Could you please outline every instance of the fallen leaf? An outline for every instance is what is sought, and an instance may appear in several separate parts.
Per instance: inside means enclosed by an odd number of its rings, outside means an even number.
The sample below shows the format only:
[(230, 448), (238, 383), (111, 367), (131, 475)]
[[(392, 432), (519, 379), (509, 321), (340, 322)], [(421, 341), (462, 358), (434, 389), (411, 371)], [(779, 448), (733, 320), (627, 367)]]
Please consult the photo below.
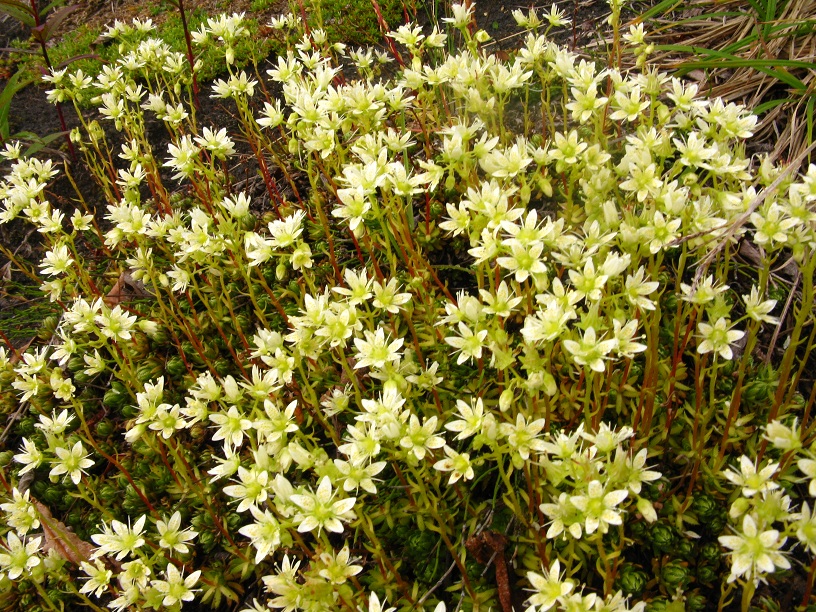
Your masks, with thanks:
[(40, 515), (40, 520), (44, 536), (43, 552), (55, 551), (61, 557), (78, 566), (84, 561), (88, 562), (95, 549), (93, 545), (82, 540), (60, 521), (54, 519), (48, 508), (37, 500), (32, 500)]
[(142, 283), (134, 279), (129, 271), (122, 272), (114, 285), (103, 300), (107, 306), (113, 307), (122, 302), (149, 296), (149, 294)]
[(495, 574), (499, 599), (503, 612), (513, 612), (512, 598), (507, 567), (504, 552), (507, 542), (505, 536), (493, 531), (484, 531), (465, 540), (465, 547), (476, 559), (481, 564), (486, 565), (492, 560), (495, 566)]
[(0, 269), (0, 286), (6, 283), (11, 281), (11, 260), (4, 265)]

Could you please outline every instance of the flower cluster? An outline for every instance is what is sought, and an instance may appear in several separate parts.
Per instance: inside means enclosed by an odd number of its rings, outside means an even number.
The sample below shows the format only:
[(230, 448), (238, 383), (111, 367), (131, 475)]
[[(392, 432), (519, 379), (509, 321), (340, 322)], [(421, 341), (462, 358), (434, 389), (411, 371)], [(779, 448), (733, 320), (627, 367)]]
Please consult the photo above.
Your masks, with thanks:
[[(561, 11), (513, 13), (528, 35), (510, 61), (485, 51), (488, 33), (473, 26), (473, 5), (454, 5), (446, 18), (462, 48), (444, 52), (448, 34), (414, 24), (401, 25), (387, 40), (401, 67), (392, 78), (377, 78), (385, 56), (328, 42), (325, 32), (286, 15), (270, 24), (291, 43), (262, 74), (234, 67), (235, 44), (249, 35), (243, 14), (209, 19), (191, 38), (203, 48), (214, 45), (224, 53), (226, 74), (211, 86), (210, 97), (234, 106), (241, 134), (201, 118), (193, 101), (194, 82), (187, 60), (151, 36), (150, 22), (115, 23), (106, 35), (119, 43), (119, 56), (95, 75), (56, 69), (48, 78), (52, 100), (80, 102), (96, 88), (101, 123), (85, 119), (72, 136), (100, 187), (95, 215), (83, 196), (70, 216), (50, 204), (48, 186), (58, 168), (5, 147), (9, 170), (0, 185), (0, 224), (25, 219), (44, 237), (43, 257), (32, 273), (60, 312), (43, 327), (46, 342), (0, 354), (0, 390), (20, 407), (7, 469), (0, 571), (11, 581), (26, 581), (116, 610), (249, 602), (248, 585), (264, 585), (247, 610), (391, 609), (384, 603), (442, 611), (455, 600), (497, 608), (509, 588), (529, 590), (528, 610), (643, 609), (626, 598), (643, 591), (616, 577), (623, 560), (653, 554), (644, 534), (674, 521), (681, 526), (688, 503), (670, 496), (701, 489), (697, 474), (740, 488), (730, 511), (735, 533), (712, 535), (732, 557), (730, 580), (752, 584), (788, 567), (786, 537), (816, 553), (816, 526), (807, 501), (796, 511), (779, 481), (788, 462), (740, 458), (738, 469), (706, 470), (729, 445), (755, 448), (754, 413), (785, 414), (803, 409), (789, 378), (793, 352), (778, 380), (752, 361), (764, 327), (780, 323), (774, 269), (784, 256), (800, 271), (803, 295), (811, 295), (816, 243), (816, 166), (788, 180), (766, 159), (754, 170), (742, 144), (757, 121), (744, 107), (700, 96), (695, 85), (644, 66), (651, 47), (639, 25), (623, 37), (634, 47), (636, 69), (589, 59), (555, 45), (546, 32), (569, 23)], [(792, 454), (816, 495), (816, 449), (803, 449), (800, 430), (773, 421), (764, 431), (776, 449)], [(54, 554), (54, 538), (79, 550), (72, 559), (85, 575), (80, 588), (62, 588), (71, 577)], [(762, 260), (755, 274), (736, 273), (740, 241), (751, 244)], [(803, 345), (807, 311), (796, 307), (789, 351)], [(164, 126), (170, 142), (160, 147), (147, 137), (148, 122)], [(249, 157), (256, 178), (240, 180), (235, 163)], [(521, 107), (525, 133), (510, 130)], [(611, 1), (615, 28), (622, 3)]]

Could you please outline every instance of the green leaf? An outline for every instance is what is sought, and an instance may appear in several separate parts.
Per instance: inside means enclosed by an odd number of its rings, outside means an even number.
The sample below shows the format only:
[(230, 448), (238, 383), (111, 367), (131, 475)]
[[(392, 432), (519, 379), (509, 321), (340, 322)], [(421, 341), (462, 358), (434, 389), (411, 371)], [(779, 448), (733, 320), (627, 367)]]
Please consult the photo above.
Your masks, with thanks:
[(8, 120), (11, 105), (11, 101), (16, 93), (21, 90), (35, 80), (33, 78), (23, 79), (23, 71), (19, 70), (8, 79), (4, 88), (0, 95), (0, 135), (6, 141), (9, 137), (10, 128)]
[(4, 13), (21, 22), (28, 28), (32, 28), (36, 26), (36, 21), (34, 17), (31, 13), (30, 8), (15, 0), (0, 0), (0, 12)]
[(3, 51), (11, 53), (22, 53), (34, 55), (38, 55), (40, 51), (29, 49), (18, 48), (12, 47), (1, 47), (0, 51)]
[(101, 56), (95, 53), (88, 53), (71, 57), (65, 60), (55, 67), (56, 69), (60, 69), (76, 61), (87, 59), (102, 60)]
[(20, 0), (0, 0), (0, 7), (13, 8), (16, 10), (20, 10), (32, 16), (34, 15), (31, 8), (31, 5)]
[[(805, 141), (807, 143), (813, 142), (814, 128), (814, 106), (816, 103), (816, 96), (812, 95), (808, 97), (808, 101), (806, 105), (806, 121), (807, 129), (806, 127), (807, 135)], [(812, 156), (808, 155), (807, 160), (809, 164)]]
[(659, 15), (664, 16), (672, 11), (676, 8), (683, 5), (685, 0), (664, 0), (640, 15), (639, 20), (641, 22)]
[[(704, 48), (685, 45), (659, 45), (655, 47), (661, 50), (682, 52), (694, 55), (713, 58), (693, 61), (685, 61), (678, 70), (678, 74), (682, 75), (694, 69), (708, 69), (719, 68), (724, 69), (744, 67), (753, 68), (770, 76), (798, 90), (803, 91), (807, 89), (806, 84), (788, 72), (785, 68), (794, 68), (813, 69), (813, 63), (795, 60), (773, 59), (750, 59), (742, 58), (726, 53)], [(775, 66), (781, 70), (774, 70)]]
[(78, 5), (70, 5), (72, 6), (63, 7), (57, 10), (49, 16), (45, 23), (47, 40), (51, 38), (53, 34), (67, 17), (78, 8)]
[(753, 110), (755, 114), (759, 115), (772, 109), (787, 103), (792, 103), (796, 101), (789, 98), (782, 98), (768, 101), (756, 106)]
[(55, 0), (50, 3), (40, 10), (39, 14), (42, 19), (46, 14), (56, 7), (64, 4), (65, 0)]

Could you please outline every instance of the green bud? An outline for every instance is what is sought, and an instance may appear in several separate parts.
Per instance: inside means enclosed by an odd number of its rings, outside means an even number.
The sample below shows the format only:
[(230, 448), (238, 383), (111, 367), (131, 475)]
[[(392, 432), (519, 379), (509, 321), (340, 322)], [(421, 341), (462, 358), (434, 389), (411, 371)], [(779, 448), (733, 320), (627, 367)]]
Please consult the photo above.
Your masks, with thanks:
[(133, 333), (129, 347), (131, 353), (135, 358), (140, 359), (144, 358), (149, 354), (150, 348), (150, 342), (146, 334), (139, 332)]
[(5, 369), (0, 369), (0, 388), (5, 387), (10, 387), (11, 383), (15, 380), (16, 374), (10, 366)]
[(716, 566), (721, 561), (722, 553), (719, 544), (715, 542), (707, 542), (700, 547), (700, 559), (705, 562)]
[(73, 378), (74, 382), (80, 385), (84, 385), (88, 383), (92, 380), (93, 376), (89, 375), (82, 371), (79, 371), (73, 374)]
[(108, 504), (110, 504), (116, 501), (120, 498), (121, 494), (120, 490), (116, 487), (110, 484), (106, 483), (99, 487), (98, 495), (100, 499)]
[(167, 373), (171, 378), (175, 379), (180, 377), (187, 373), (187, 368), (182, 357), (179, 355), (172, 355), (167, 361), (165, 365), (165, 369)]
[(199, 422), (194, 424), (190, 429), (189, 432), (190, 435), (193, 440), (201, 441), (206, 437), (207, 433), (207, 426), (204, 424)]
[(246, 214), (241, 217), (239, 221), (241, 228), (245, 231), (252, 231), (256, 228), (257, 220), (252, 214)]
[(33, 416), (27, 416), (20, 420), (16, 428), (16, 432), (21, 436), (29, 437), (36, 432), (35, 424), (36, 422)]
[(526, 181), (524, 183), (519, 191), (520, 202), (526, 206), (529, 202), (531, 197), (531, 190), (530, 186)]
[(214, 364), (214, 368), (216, 372), (219, 376), (225, 376), (231, 372), (233, 367), (231, 361), (224, 359), (218, 359)]
[(158, 358), (149, 358), (138, 366), (136, 374), (136, 377), (139, 382), (144, 383), (155, 380), (164, 375), (164, 365)]
[(8, 450), (0, 452), (0, 467), (6, 467), (10, 465), (13, 461), (14, 451)]
[(691, 508), (701, 523), (705, 523), (720, 515), (722, 508), (715, 498), (704, 493), (695, 494), (692, 501)]
[(216, 542), (216, 536), (211, 532), (203, 532), (199, 534), (197, 540), (204, 552), (208, 553), (212, 551), (215, 546)]
[(686, 565), (673, 561), (662, 568), (660, 577), (662, 584), (670, 591), (674, 591), (680, 588), (684, 588), (691, 581), (692, 577), (691, 573)]
[(648, 608), (648, 612), (671, 612), (670, 603), (664, 598), (657, 598), (652, 600), (649, 604)]
[(170, 335), (168, 331), (165, 327), (159, 327), (156, 331), (151, 334), (151, 340), (158, 346), (162, 346), (168, 344), (170, 341)]
[(59, 318), (55, 316), (49, 316), (43, 320), (37, 334), (37, 338), (43, 341), (49, 341), (53, 336), (59, 323)]
[(42, 414), (50, 414), (56, 407), (52, 396), (48, 397), (44, 397), (40, 395), (35, 395), (28, 399), (35, 412)]
[(672, 551), (676, 544), (677, 539), (671, 526), (661, 523), (655, 523), (650, 530), (650, 541), (655, 550), (660, 552), (667, 553)]
[(624, 565), (618, 578), (618, 586), (626, 595), (636, 597), (640, 596), (643, 592), (649, 580), (648, 574), (637, 566), (630, 564)]
[(503, 391), (500, 396), (499, 401), (499, 405), (501, 412), (506, 412), (511, 406), (514, 399), (514, 394), (512, 390), (508, 388)]
[(69, 372), (77, 372), (81, 370), (85, 369), (85, 360), (78, 355), (75, 355), (68, 360), (67, 368)]
[(56, 486), (51, 486), (45, 491), (44, 498), (48, 505), (55, 506), (61, 503), (63, 496), (63, 491), (60, 487)]
[(696, 553), (694, 544), (688, 539), (683, 538), (678, 541), (673, 552), (676, 557), (691, 561), (695, 556)]
[(709, 585), (718, 583), (720, 579), (719, 572), (713, 567), (708, 565), (704, 565), (697, 568), (697, 578), (700, 583)]
[(701, 612), (704, 610), (708, 609), (706, 597), (699, 593), (690, 593), (686, 595), (685, 608), (687, 612)]
[(105, 407), (112, 410), (121, 409), (130, 398), (129, 394), (123, 384), (118, 381), (113, 381), (110, 388), (104, 394), (102, 402)]
[(185, 356), (188, 361), (200, 366), (205, 365), (203, 360), (194, 346), (191, 341), (185, 341), (181, 343), (181, 348)]
[(101, 437), (105, 438), (109, 436), (114, 432), (115, 428), (112, 422), (108, 419), (103, 419), (97, 423), (95, 430), (97, 435)]

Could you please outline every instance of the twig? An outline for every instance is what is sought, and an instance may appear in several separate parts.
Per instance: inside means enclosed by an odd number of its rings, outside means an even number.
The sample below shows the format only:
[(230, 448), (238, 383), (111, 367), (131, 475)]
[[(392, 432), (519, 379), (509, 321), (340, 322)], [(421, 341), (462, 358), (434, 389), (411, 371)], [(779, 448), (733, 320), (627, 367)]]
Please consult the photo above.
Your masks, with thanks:
[(706, 255), (701, 261), (694, 278), (693, 287), (695, 289), (705, 273), (717, 255), (723, 250), (725, 246), (756, 210), (769, 196), (777, 190), (779, 186), (795, 169), (799, 167), (803, 159), (816, 148), (816, 142), (814, 142), (791, 162), (769, 186), (756, 195), (749, 205), (746, 211), (737, 218), (720, 238), (719, 244)]

